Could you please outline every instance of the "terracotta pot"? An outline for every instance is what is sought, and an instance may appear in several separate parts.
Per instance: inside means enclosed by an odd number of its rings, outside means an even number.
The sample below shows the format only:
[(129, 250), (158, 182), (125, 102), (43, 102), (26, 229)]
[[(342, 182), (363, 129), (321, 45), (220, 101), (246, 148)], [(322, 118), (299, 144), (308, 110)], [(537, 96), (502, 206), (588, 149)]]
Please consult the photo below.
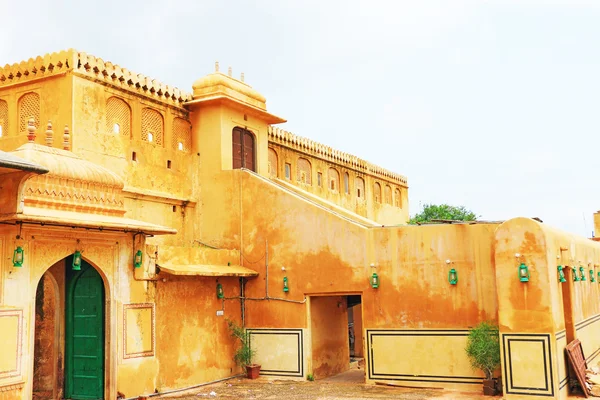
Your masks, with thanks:
[(483, 382), (483, 391), (484, 395), (491, 396), (493, 396), (497, 394), (496, 385), (496, 380), (492, 378), (493, 379), (484, 379)]
[(259, 376), (261, 366), (257, 364), (246, 365), (247, 377), (249, 379), (257, 379)]
[(499, 378), (495, 378), (496, 382), (496, 386), (497, 394), (502, 395), (503, 393), (502, 377), (497, 377)]

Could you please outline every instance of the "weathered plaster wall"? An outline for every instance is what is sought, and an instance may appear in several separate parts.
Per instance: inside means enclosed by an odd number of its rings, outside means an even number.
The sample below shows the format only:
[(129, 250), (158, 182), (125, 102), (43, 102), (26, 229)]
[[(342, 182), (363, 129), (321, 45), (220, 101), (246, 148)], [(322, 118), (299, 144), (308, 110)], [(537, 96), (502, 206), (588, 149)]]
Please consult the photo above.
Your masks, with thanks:
[[(79, 76), (73, 76), (73, 102), (81, 106), (74, 109), (72, 133), (73, 141), (73, 152), (89, 160), (113, 171), (125, 181), (126, 217), (168, 226), (178, 230), (179, 236), (167, 235), (149, 239), (149, 243), (175, 245), (184, 242), (190, 243), (195, 233), (193, 220), (195, 216), (195, 207), (200, 191), (197, 179), (201, 158), (198, 153), (192, 151), (190, 129), (189, 136), (189, 147), (179, 151), (175, 120), (189, 122), (189, 115), (185, 109), (164, 103), (151, 101), (144, 97), (118, 88), (98, 84)], [(116, 98), (125, 103), (129, 112), (130, 124), (130, 136), (125, 135), (121, 132), (117, 133), (109, 129), (112, 125), (107, 114), (108, 102), (112, 98)], [(145, 128), (143, 114), (145, 109), (149, 109), (159, 114), (162, 119), (162, 139), (158, 142), (158, 132), (153, 132), (153, 142), (147, 141), (147, 135), (151, 128)]]
[[(499, 319), (502, 343), (502, 364), (507, 398), (514, 399), (544, 397), (550, 395), (560, 398), (567, 398), (567, 372), (564, 350), (566, 343), (575, 338), (581, 339), (585, 356), (592, 362), (600, 352), (600, 341), (594, 333), (600, 318), (597, 274), (600, 263), (600, 244), (553, 228), (526, 218), (516, 218), (505, 222), (497, 230), (495, 241), (496, 274), (498, 283)], [(528, 282), (521, 282), (518, 277), (518, 267), (522, 261), (529, 267), (530, 278)], [(586, 280), (574, 281), (572, 266), (577, 267), (577, 274), (580, 278), (579, 266), (583, 267)], [(565, 267), (566, 283), (559, 282), (558, 265)], [(595, 282), (591, 282), (589, 270), (595, 274)]]
[(348, 319), (346, 298), (342, 296), (311, 296), (310, 301), (311, 330), (312, 350), (312, 372), (315, 379), (320, 379), (335, 375), (348, 370), (349, 366)]
[[(49, 77), (43, 80), (25, 81), (16, 85), (0, 87), (0, 101), (6, 101), (8, 108), (8, 118), (3, 127), (3, 134), (0, 138), (0, 150), (11, 151), (27, 142), (27, 132), (20, 129), (19, 98), (28, 93), (35, 93), (39, 95), (39, 115), (32, 115), (36, 117), (37, 134), (36, 143), (44, 144), (46, 127), (48, 120), (52, 121), (55, 138), (55, 146), (62, 148), (62, 135), (65, 124), (72, 126), (72, 104), (71, 99), (72, 81), (68, 72), (63, 74)], [(23, 115), (28, 119), (33, 113), (24, 111)]]
[[(218, 200), (205, 200), (201, 231), (210, 242), (228, 246), (240, 241), (243, 252), (243, 265), (258, 271), (261, 275), (246, 285), (246, 295), (260, 299), (266, 295), (266, 259), (268, 263), (269, 296), (302, 302), (305, 295), (336, 295), (353, 293), (362, 294), (363, 328), (367, 334), (390, 329), (401, 341), (392, 343), (399, 349), (398, 358), (409, 348), (421, 349), (407, 362), (379, 357), (369, 381), (395, 380), (400, 375), (468, 376), (470, 380), (447, 379), (443, 386), (477, 390), (473, 383), (481, 383), (481, 373), (472, 370), (463, 351), (469, 327), (483, 320), (496, 320), (497, 310), (492, 242), (496, 224), (415, 226), (368, 229), (292, 194), (267, 180), (244, 171), (228, 171), (216, 176), (207, 189), (225, 195)], [(311, 325), (306, 319), (306, 304), (287, 303), (279, 300), (258, 300), (246, 302), (246, 324), (253, 328), (305, 328)], [(370, 288), (371, 262), (382, 280), (379, 289)], [(459, 272), (459, 284), (453, 287), (448, 281), (448, 271), (451, 266)], [(424, 378), (410, 385), (440, 386), (440, 382)], [(290, 292), (283, 293), (283, 276), (288, 278)], [(227, 213), (217, 213), (224, 203), (229, 207)], [(433, 331), (431, 335), (413, 335)], [(433, 342), (442, 344), (438, 347), (432, 347)], [(267, 203), (270, 207), (256, 207)], [(387, 371), (379, 376), (378, 371)]]
[[(226, 318), (241, 324), (241, 310), (239, 300), (218, 300), (216, 294), (216, 279), (205, 277), (178, 277), (165, 275), (166, 282), (158, 281), (156, 298), (157, 308), (157, 356), (159, 365), (157, 389), (162, 390), (189, 386), (202, 382), (206, 382), (230, 376), (241, 371), (233, 361), (234, 347), (227, 327)], [(240, 295), (238, 278), (228, 277), (218, 279), (223, 286), (225, 297), (236, 297)], [(216, 316), (218, 309), (224, 312), (223, 316)]]

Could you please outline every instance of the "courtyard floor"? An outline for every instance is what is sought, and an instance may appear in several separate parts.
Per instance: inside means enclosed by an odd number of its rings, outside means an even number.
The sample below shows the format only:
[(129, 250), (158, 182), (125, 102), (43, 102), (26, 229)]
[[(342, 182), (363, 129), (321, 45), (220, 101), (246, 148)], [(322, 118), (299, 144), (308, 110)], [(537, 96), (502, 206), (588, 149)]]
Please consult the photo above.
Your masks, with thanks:
[[(367, 385), (362, 383), (363, 371), (352, 370), (334, 377), (314, 382), (305, 381), (275, 380), (266, 377), (262, 377), (256, 380), (250, 380), (243, 378), (237, 378), (187, 391), (168, 395), (164, 395), (159, 398), (168, 399), (192, 400), (205, 399), (254, 399), (315, 400), (341, 400), (346, 399), (361, 400), (376, 399), (425, 400), (429, 399), (448, 400), (500, 400), (502, 396), (494, 397), (485, 396), (472, 392), (461, 392), (432, 389), (421, 389), (394, 387), (379, 385)], [(357, 381), (359, 372), (361, 380)]]

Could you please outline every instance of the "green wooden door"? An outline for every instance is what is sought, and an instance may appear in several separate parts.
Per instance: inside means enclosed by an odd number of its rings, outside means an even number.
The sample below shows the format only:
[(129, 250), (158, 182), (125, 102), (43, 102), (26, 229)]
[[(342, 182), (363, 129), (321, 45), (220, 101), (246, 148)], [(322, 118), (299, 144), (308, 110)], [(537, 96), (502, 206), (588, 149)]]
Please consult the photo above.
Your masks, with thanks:
[(65, 345), (66, 349), (65, 368), (65, 398), (70, 399), (104, 399), (104, 288), (102, 278), (94, 268), (82, 260), (81, 271), (72, 271), (71, 260), (67, 258), (66, 330)]

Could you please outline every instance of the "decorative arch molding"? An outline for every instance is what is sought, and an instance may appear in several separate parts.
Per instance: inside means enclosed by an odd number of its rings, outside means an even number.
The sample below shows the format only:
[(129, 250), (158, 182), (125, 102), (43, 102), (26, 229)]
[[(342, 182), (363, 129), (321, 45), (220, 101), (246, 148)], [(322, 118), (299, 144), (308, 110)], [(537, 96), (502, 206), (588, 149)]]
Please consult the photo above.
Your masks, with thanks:
[(27, 131), (28, 121), (32, 116), (35, 120), (34, 125), (38, 127), (40, 126), (40, 97), (38, 93), (34, 92), (29, 92), (24, 94), (19, 98), (18, 103), (19, 133), (23, 133)]
[(304, 184), (312, 185), (312, 167), (310, 162), (307, 158), (300, 157), (297, 161), (296, 167), (297, 171), (297, 181)]
[(268, 152), (268, 168), (269, 176), (273, 178), (279, 177), (278, 176), (278, 154), (273, 148), (269, 147)]
[(115, 96), (110, 96), (106, 102), (106, 133), (109, 134), (119, 135), (125, 137), (131, 137), (131, 108), (125, 100)]
[[(43, 275), (54, 265), (70, 256), (77, 250), (81, 251), (83, 259), (98, 272), (103, 281), (105, 293), (105, 350), (104, 355), (105, 375), (104, 392), (105, 398), (116, 398), (117, 390), (116, 386), (117, 372), (117, 354), (109, 348), (116, 343), (118, 339), (117, 328), (118, 322), (116, 295), (116, 288), (118, 281), (119, 262), (124, 257), (120, 256), (122, 247), (119, 243), (131, 243), (129, 238), (108, 233), (81, 238), (77, 244), (77, 235), (72, 233), (58, 234), (54, 231), (55, 236), (48, 236), (39, 229), (33, 229), (23, 237), (33, 236), (36, 238), (23, 244), (26, 260), (23, 268), (31, 268), (31, 280), (30, 301), (35, 304), (36, 289)], [(32, 395), (33, 380), (29, 380), (25, 385), (24, 391), (25, 395)], [(26, 362), (30, 373), (33, 377), (34, 365), (34, 360), (31, 355)], [(35, 335), (32, 331), (28, 338), (29, 348), (34, 349)], [(31, 307), (29, 314), (30, 321), (34, 321), (35, 315), (35, 307)]]

